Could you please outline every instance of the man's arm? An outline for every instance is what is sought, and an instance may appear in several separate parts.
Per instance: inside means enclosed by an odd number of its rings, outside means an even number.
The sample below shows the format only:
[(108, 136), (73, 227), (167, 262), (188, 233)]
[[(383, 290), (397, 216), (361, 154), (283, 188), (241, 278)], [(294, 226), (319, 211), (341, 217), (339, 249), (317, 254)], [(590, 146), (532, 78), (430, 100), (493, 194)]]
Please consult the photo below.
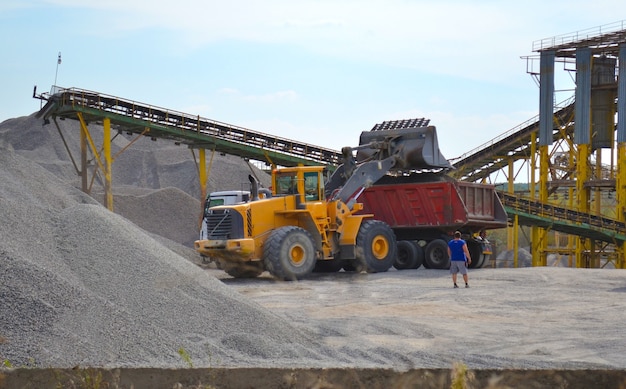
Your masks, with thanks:
[(464, 244), (463, 246), (463, 250), (466, 256), (468, 263), (471, 263), (471, 257), (468, 249), (467, 244)]

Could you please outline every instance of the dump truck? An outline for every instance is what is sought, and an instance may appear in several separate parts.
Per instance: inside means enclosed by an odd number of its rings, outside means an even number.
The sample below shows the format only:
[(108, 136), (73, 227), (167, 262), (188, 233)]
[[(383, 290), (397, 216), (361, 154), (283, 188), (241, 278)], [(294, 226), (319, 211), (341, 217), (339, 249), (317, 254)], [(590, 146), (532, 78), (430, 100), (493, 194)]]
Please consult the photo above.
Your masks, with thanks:
[(489, 263), (492, 247), (485, 234), (485, 230), (507, 227), (507, 215), (493, 185), (457, 181), (446, 174), (452, 167), (439, 151), (434, 126), (428, 126), (429, 119), (417, 119), (389, 121), (376, 124), (370, 131), (362, 132), (354, 162), (347, 163), (357, 165), (369, 160), (383, 158), (390, 153), (383, 148), (372, 148), (366, 147), (381, 138), (381, 133), (388, 137), (405, 132), (412, 128), (432, 129), (433, 134), (428, 136), (421, 130), (415, 133), (433, 141), (425, 141), (421, 147), (413, 147), (403, 160), (409, 169), (396, 168), (365, 189), (358, 199), (363, 205), (363, 211), (390, 225), (396, 237), (398, 258), (393, 266), (399, 270), (418, 268), (422, 265), (429, 268), (447, 269), (449, 265), (447, 243), (456, 231), (460, 231), (473, 259), (471, 267), (481, 267)]
[(507, 227), (507, 215), (493, 185), (457, 181), (444, 173), (423, 172), (405, 175), (385, 176), (363, 192), (359, 199), (363, 206), (362, 212), (374, 214), (376, 218), (387, 223), (393, 230), (397, 240), (398, 257), (394, 265), (397, 270), (416, 269), (423, 265), (428, 268), (445, 269), (449, 267), (447, 244), (455, 231), (460, 231), (468, 246), (472, 260), (470, 267), (479, 268), (487, 265), (493, 252), (491, 243), (486, 237), (486, 230)]
[[(303, 166), (274, 169), (272, 173), (272, 194), (261, 199), (258, 195), (258, 182), (250, 175), (252, 200), (246, 203), (209, 208), (206, 217), (207, 237), (195, 242), (195, 248), (200, 254), (211, 258), (225, 271), (233, 277), (242, 278), (256, 277), (266, 270), (278, 279), (293, 280), (304, 278), (314, 271), (337, 271), (341, 269), (371, 272), (383, 272), (392, 267), (397, 257), (396, 236), (389, 225), (370, 214), (361, 212), (364, 206), (357, 201), (363, 191), (389, 172), (426, 167), (435, 168), (450, 168), (449, 162), (439, 153), (435, 127), (416, 127), (407, 129), (381, 131), (367, 137), (367, 141), (354, 148), (343, 147), (344, 162), (326, 181), (325, 166)], [(368, 156), (357, 163), (353, 152)]]

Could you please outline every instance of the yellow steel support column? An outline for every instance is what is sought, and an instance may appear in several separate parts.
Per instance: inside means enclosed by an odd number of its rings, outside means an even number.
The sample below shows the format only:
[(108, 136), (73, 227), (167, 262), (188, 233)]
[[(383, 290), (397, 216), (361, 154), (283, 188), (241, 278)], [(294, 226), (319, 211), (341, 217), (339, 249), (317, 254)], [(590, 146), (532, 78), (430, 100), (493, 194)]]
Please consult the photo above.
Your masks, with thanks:
[[(576, 257), (576, 246), (578, 240), (576, 236), (572, 235), (568, 235), (568, 267), (575, 267)], [(576, 165), (577, 154), (577, 150), (572, 143), (569, 150), (568, 155), (568, 168), (570, 169)], [(575, 208), (574, 204), (576, 203), (575, 198), (576, 189), (573, 186), (568, 189), (568, 197), (567, 206), (572, 209)]]
[[(546, 252), (547, 246), (547, 230), (536, 226), (531, 226), (531, 236), (532, 266), (546, 266), (547, 264)], [(548, 145), (539, 145), (539, 175), (539, 200), (545, 204), (548, 200), (548, 176), (549, 164)]]
[[(111, 211), (113, 206), (112, 199), (111, 184), (110, 180), (111, 176), (110, 171), (111, 173), (110, 139), (110, 119), (105, 119), (104, 123), (108, 123), (108, 136), (105, 136), (103, 142), (103, 148), (108, 146), (108, 158), (106, 158), (108, 166), (103, 165), (100, 154), (88, 130), (87, 124), (83, 118), (82, 113), (78, 112), (77, 116), (81, 125), (81, 132), (91, 149), (99, 169), (107, 175), (108, 171), (108, 183), (105, 178), (105, 206)], [(107, 126), (104, 126), (105, 130), (105, 135), (107, 135)], [(96, 174), (95, 170), (92, 179)], [(86, 168), (84, 173), (86, 175)], [(109, 188), (107, 193), (107, 187)]]
[(516, 214), (514, 215), (513, 230), (513, 245), (514, 249), (513, 262), (514, 260), (513, 267), (517, 269), (519, 262), (519, 249), (518, 251), (519, 243), (519, 224), (518, 215)]
[(198, 170), (198, 174), (200, 187), (201, 197), (200, 202), (201, 206), (201, 210), (199, 215), (198, 226), (201, 226), (207, 194), (207, 184), (210, 173), (215, 152), (215, 150), (212, 150), (211, 157), (208, 168), (207, 170), (206, 163), (206, 149), (200, 148), (198, 153), (199, 157), (197, 161), (195, 154), (192, 149), (192, 154)]
[(80, 170), (81, 178), (81, 186), (84, 193), (90, 194), (90, 191), (88, 185), (87, 157), (87, 139), (84, 131), (80, 131), (80, 141), (81, 163), (81, 172)]
[[(617, 145), (617, 164), (616, 187), (616, 198), (617, 202), (616, 207), (616, 217), (618, 221), (625, 222), (626, 220), (626, 143), (620, 141)], [(624, 243), (620, 244), (616, 244), (617, 258), (616, 268), (626, 269), (626, 260), (625, 255), (626, 255)]]
[(530, 198), (535, 199), (536, 174), (537, 160), (537, 131), (533, 131), (531, 134), (531, 143), (530, 145), (531, 149), (530, 153), (531, 157), (530, 166)]
[[(536, 188), (536, 172), (538, 164), (537, 139), (537, 132), (531, 132), (531, 150), (530, 189), (529, 194), (532, 199), (537, 199)], [(531, 260), (532, 265), (535, 266), (535, 257), (537, 250), (536, 246), (540, 239), (539, 238), (538, 227), (531, 226), (531, 230), (530, 233), (531, 237), (530, 248), (532, 257)], [(541, 167), (540, 163), (539, 165), (540, 169)]]
[(201, 196), (200, 200), (203, 205), (206, 198), (206, 194), (207, 190), (206, 186), (207, 184), (206, 159), (205, 154), (205, 149), (201, 148), (199, 151), (199, 169), (198, 167)]
[(111, 123), (109, 118), (104, 118), (103, 123), (103, 150), (105, 161), (105, 169), (104, 173), (105, 177), (105, 198), (104, 205), (111, 211), (113, 211), (112, 178), (112, 170), (111, 147)]
[[(589, 213), (590, 209), (590, 192), (588, 188), (585, 188), (584, 183), (588, 181), (589, 177), (589, 166), (590, 144), (578, 144), (578, 157), (576, 167), (576, 193), (577, 197), (578, 211), (582, 212)], [(589, 243), (587, 239), (579, 236), (576, 247), (576, 267), (586, 267), (586, 260), (584, 257), (585, 248), (587, 248)]]
[[(507, 250), (514, 250), (515, 255), (517, 255), (517, 247), (514, 242), (514, 236), (516, 231), (515, 229), (519, 226), (515, 225), (507, 227)], [(508, 165), (508, 187), (507, 189), (509, 194), (514, 194), (514, 160), (511, 158), (509, 158)]]

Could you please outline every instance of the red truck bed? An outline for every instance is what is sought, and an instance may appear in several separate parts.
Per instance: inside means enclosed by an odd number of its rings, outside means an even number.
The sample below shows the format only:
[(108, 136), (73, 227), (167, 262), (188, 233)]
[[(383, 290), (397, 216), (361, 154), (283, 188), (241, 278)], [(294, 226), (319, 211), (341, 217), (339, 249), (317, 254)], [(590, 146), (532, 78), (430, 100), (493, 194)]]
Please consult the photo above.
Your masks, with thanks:
[(480, 184), (456, 181), (446, 175), (423, 173), (410, 176), (386, 176), (361, 194), (358, 201), (364, 204), (363, 212), (374, 214), (376, 219), (386, 222), (394, 229), (411, 230), (420, 230), (435, 229), (441, 232), (449, 232), (460, 229), (476, 232), (483, 228), (487, 229), (507, 227), (507, 215), (496, 193), (493, 185)]

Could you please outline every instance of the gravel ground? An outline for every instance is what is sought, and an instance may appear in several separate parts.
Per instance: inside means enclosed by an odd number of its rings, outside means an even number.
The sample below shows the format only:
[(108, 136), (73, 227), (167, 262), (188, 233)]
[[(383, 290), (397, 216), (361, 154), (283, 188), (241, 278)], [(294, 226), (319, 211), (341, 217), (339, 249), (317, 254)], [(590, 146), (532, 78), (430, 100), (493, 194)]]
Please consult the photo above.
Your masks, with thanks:
[(206, 270), (245, 296), (288, 320), (292, 324), (303, 329), (314, 329), (326, 345), (351, 356), (362, 366), (383, 366), (401, 369), (424, 368), (448, 368), (459, 361), (474, 369), (625, 369), (626, 331), (623, 324), (626, 320), (626, 278), (623, 270), (607, 269), (577, 269), (548, 267), (544, 268), (487, 268), (470, 270), (470, 288), (453, 289), (448, 271), (425, 269), (396, 271), (374, 274), (315, 274), (313, 278), (294, 283), (276, 282), (267, 273), (255, 280), (233, 279), (215, 269)]
[[(623, 270), (593, 270), (560, 268), (484, 269), (471, 271), (471, 289), (453, 290), (447, 272), (421, 269), (373, 274), (341, 273), (315, 276), (301, 282), (277, 282), (266, 275), (254, 280), (234, 280), (220, 271), (192, 263), (199, 258), (187, 245), (196, 238), (198, 214), (187, 208), (199, 207), (194, 187), (195, 168), (188, 151), (151, 141), (137, 146), (136, 154), (114, 163), (116, 214), (105, 210), (97, 200), (77, 190), (78, 179), (55, 130), (29, 117), (0, 122), (0, 301), (0, 360), (19, 366), (60, 367), (85, 366), (108, 367), (187, 367), (183, 354), (190, 356), (195, 366), (270, 367), (330, 367), (449, 368), (457, 360), (473, 368), (593, 368), (626, 369), (625, 279)], [(209, 190), (232, 189), (248, 175), (241, 161), (231, 157), (215, 163)], [(117, 138), (116, 148), (128, 141)], [(72, 128), (64, 127), (70, 137)]]

